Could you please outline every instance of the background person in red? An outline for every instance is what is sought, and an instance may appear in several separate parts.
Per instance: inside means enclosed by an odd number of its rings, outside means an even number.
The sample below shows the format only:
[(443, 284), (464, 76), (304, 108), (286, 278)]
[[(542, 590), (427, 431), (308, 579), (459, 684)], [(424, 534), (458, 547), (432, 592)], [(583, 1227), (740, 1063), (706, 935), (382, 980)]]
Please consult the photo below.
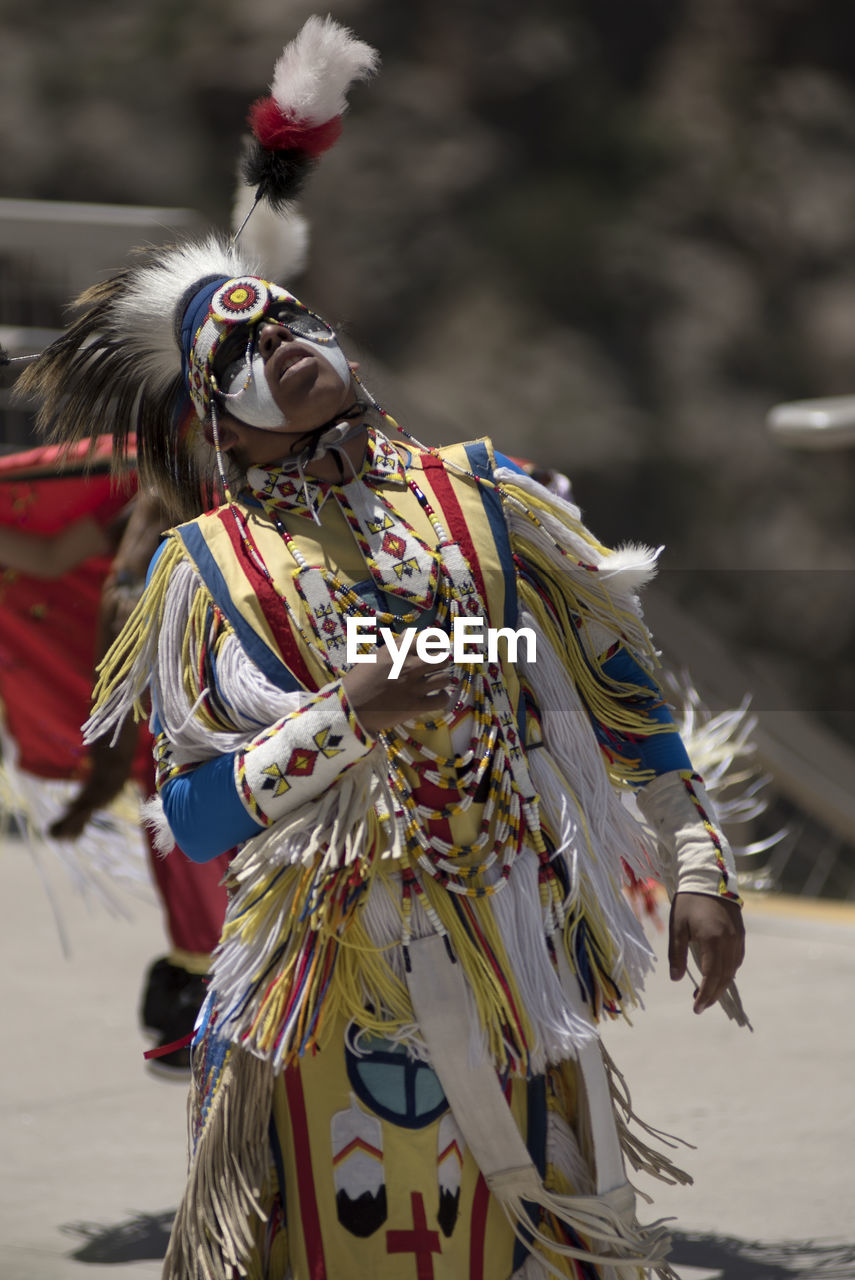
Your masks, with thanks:
[[(37, 838), (74, 843), (75, 868), (85, 886), (92, 817), (114, 800), (132, 777), (148, 796), (155, 788), (149, 729), (129, 720), (115, 744), (102, 740), (85, 749), (79, 729), (89, 711), (94, 666), (117, 633), (143, 586), (145, 569), (168, 519), (155, 495), (139, 493), (133, 468), (118, 480), (109, 478), (110, 441), (103, 441), (84, 470), (88, 443), (60, 461), (56, 447), (44, 447), (0, 457), (0, 693), (5, 715), (3, 755), (9, 798), (16, 811), (30, 797), (28, 818)], [(191, 1030), (205, 993), (204, 976), (222, 925), (227, 895), (221, 881), (228, 858), (203, 866), (192, 864), (176, 849), (169, 857), (154, 853), (149, 840), (149, 864), (163, 909), (170, 952), (154, 961), (147, 975), (140, 1008), (141, 1021), (163, 1047), (183, 1039)], [(180, 1046), (152, 1061), (161, 1070), (183, 1073), (189, 1066), (188, 1050)], [(80, 788), (57, 817), (53, 783), (79, 782)]]

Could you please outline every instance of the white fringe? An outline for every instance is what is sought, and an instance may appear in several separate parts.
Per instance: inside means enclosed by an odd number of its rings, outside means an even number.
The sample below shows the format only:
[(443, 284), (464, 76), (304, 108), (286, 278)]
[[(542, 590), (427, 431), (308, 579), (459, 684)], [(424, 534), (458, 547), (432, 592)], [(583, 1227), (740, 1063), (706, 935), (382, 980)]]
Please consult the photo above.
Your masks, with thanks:
[[(639, 992), (655, 957), (640, 925), (620, 889), (624, 879), (622, 859), (641, 876), (648, 876), (656, 865), (655, 844), (623, 804), (607, 777), (594, 731), (573, 684), (534, 617), (523, 610), (519, 621), (536, 630), (537, 663), (521, 662), (523, 677), (530, 685), (542, 713), (542, 724), (546, 747), (529, 752), (528, 763), (548, 824), (557, 832), (572, 882), (567, 907), (575, 906), (586, 882), (585, 899), (597, 903), (605, 918), (634, 991)], [(585, 797), (584, 817), (577, 797)]]
[(152, 682), (154, 702), (161, 721), (173, 744), (196, 760), (229, 752), (244, 746), (259, 730), (267, 727), (282, 715), (294, 710), (312, 695), (285, 692), (270, 682), (248, 656), (234, 635), (225, 637), (217, 657), (218, 696), (226, 704), (235, 727), (233, 732), (213, 732), (193, 716), (194, 705), (184, 689), (183, 674), (188, 663), (192, 669), (198, 667), (199, 655), (194, 646), (184, 658), (187, 624), (196, 594), (205, 587), (191, 561), (182, 561), (173, 572), (167, 590)]
[[(665, 673), (663, 686), (674, 707), (675, 722), (694, 768), (703, 778), (708, 797), (713, 801), (718, 822), (750, 822), (766, 810), (766, 802), (761, 793), (771, 779), (758, 773), (752, 762), (757, 752), (753, 737), (758, 721), (750, 711), (751, 696), (746, 696), (738, 707), (712, 715), (704, 705), (687, 671), (683, 670), (677, 674)], [(784, 832), (765, 841), (766, 847), (777, 842)], [(750, 852), (740, 848), (739, 853)]]
[(548, 1064), (575, 1057), (580, 1046), (597, 1038), (591, 1024), (576, 1015), (568, 1004), (547, 949), (538, 888), (536, 856), (526, 849), (515, 863), (511, 876), (501, 891), (492, 897), (491, 906), (508, 958), (510, 967), (519, 987), (526, 1013), (533, 1026), (535, 1038), (531, 1047), (531, 1074), (542, 1075)]
[(61, 866), (76, 892), (89, 901), (95, 901), (117, 916), (130, 919), (129, 899), (154, 902), (148, 856), (138, 820), (136, 787), (129, 787), (110, 808), (96, 811), (81, 836), (75, 840), (56, 840), (48, 835), (48, 828), (63, 813), (80, 788), (80, 783), (42, 779), (19, 768), (17, 745), (5, 730), (0, 732), (0, 813), (15, 825), (35, 865), (52, 910), (64, 955), (70, 955), (70, 939), (60, 903), (66, 892), (55, 889), (46, 863)]
[[(84, 724), (84, 741), (89, 742), (110, 732), (116, 735), (123, 722), (150, 683), (160, 721), (170, 738), (175, 764), (194, 763), (243, 748), (263, 729), (315, 696), (311, 693), (284, 691), (269, 681), (247, 654), (234, 634), (224, 637), (217, 658), (218, 697), (227, 707), (235, 730), (214, 732), (196, 718), (195, 711), (206, 689), (191, 703), (182, 682), (185, 663), (183, 655), (188, 619), (197, 593), (205, 587), (193, 563), (184, 559), (174, 568), (166, 592), (160, 633), (153, 631), (122, 683), (112, 691), (108, 701)], [(199, 653), (192, 647), (186, 661), (198, 667)]]
[[(626, 637), (629, 644), (643, 646), (649, 638), (641, 620), (641, 608), (637, 592), (655, 576), (660, 549), (653, 549), (640, 544), (628, 544), (612, 550), (600, 551), (579, 532), (548, 511), (538, 510), (537, 515), (545, 531), (539, 529), (513, 501), (505, 501), (504, 509), (511, 536), (518, 535), (535, 546), (558, 570), (567, 575), (588, 593), (594, 591), (602, 595), (602, 602), (590, 606), (595, 617), (614, 634), (615, 628), (614, 608), (622, 610), (635, 617), (640, 624)], [(581, 514), (578, 507), (554, 494), (529, 477), (504, 468), (497, 468), (494, 474), (498, 482), (519, 488), (564, 513), (569, 520), (581, 526)], [(574, 559), (597, 567), (597, 574), (575, 564)], [(566, 558), (556, 551), (555, 542), (569, 554)]]
[(317, 868), (321, 876), (337, 868), (351, 865), (364, 851), (368, 816), (379, 794), (385, 797), (386, 781), (379, 752), (373, 751), (358, 761), (319, 797), (294, 809), (245, 844), (232, 863), (232, 869), (239, 874), (254, 864), (266, 867), (287, 866), (299, 863), (308, 866), (321, 851), (324, 855)]
[[(195, 703), (191, 703), (180, 679), (180, 669), (170, 668), (166, 659), (167, 646), (161, 648), (154, 683), (154, 697), (160, 719), (169, 736), (176, 764), (195, 762), (245, 748), (259, 733), (284, 716), (297, 710), (317, 695), (309, 692), (285, 691), (271, 683), (248, 656), (236, 636), (230, 635), (222, 641), (217, 660), (217, 689), (219, 700), (225, 704), (235, 727), (233, 731), (213, 731), (194, 717)], [(175, 627), (167, 644), (183, 643), (184, 624)]]
[(546, 1154), (547, 1163), (553, 1166), (568, 1182), (577, 1194), (585, 1196), (595, 1194), (594, 1176), (582, 1152), (575, 1134), (566, 1119), (556, 1111), (549, 1109), (547, 1117)]
[[(505, 1175), (497, 1175), (487, 1179), (491, 1192), (498, 1200), (516, 1236), (527, 1246), (533, 1240), (550, 1253), (613, 1267), (620, 1273), (622, 1268), (654, 1267), (664, 1276), (672, 1275), (666, 1261), (671, 1245), (670, 1236), (662, 1220), (640, 1226), (628, 1206), (623, 1204), (623, 1189), (601, 1196), (564, 1195), (553, 1193), (541, 1186), (519, 1184), (518, 1171), (508, 1171), (506, 1187), (503, 1183)], [(556, 1242), (542, 1232), (537, 1221), (538, 1208), (552, 1214), (591, 1244), (590, 1250)], [(558, 1271), (542, 1253), (539, 1261), (547, 1274), (565, 1280), (565, 1273)]]
[[(566, 905), (568, 912), (578, 905), (593, 905), (604, 917), (606, 930), (615, 949), (614, 978), (626, 997), (640, 999), (646, 977), (655, 962), (655, 954), (622, 889), (624, 876), (619, 853), (622, 844), (626, 848), (626, 836), (618, 823), (605, 822), (598, 828), (589, 822), (586, 829), (582, 821), (580, 809), (576, 808), (577, 819), (566, 817), (577, 800), (567, 796), (567, 783), (547, 750), (541, 749), (531, 753), (530, 761), (532, 777), (541, 799), (541, 809), (550, 826), (561, 833), (561, 843), (571, 847), (563, 855), (572, 878)], [(616, 812), (607, 814), (608, 819), (619, 816), (635, 828), (639, 826), (616, 798)]]
[[(367, 816), (378, 798), (385, 804), (389, 799), (384, 771), (381, 775), (377, 751), (356, 763), (335, 785), (315, 801), (301, 806), (244, 845), (231, 863), (230, 874), (236, 884), (227, 909), (226, 924), (241, 918), (249, 903), (253, 903), (256, 918), (252, 943), (239, 936), (223, 940), (213, 955), (211, 987), (217, 992), (222, 1028), (234, 1041), (249, 1031), (259, 1000), (245, 1004), (243, 997), (259, 973), (269, 966), (292, 909), (296, 881), (286, 890), (258, 898), (258, 873), (269, 874), (271, 868), (311, 864), (319, 852), (324, 854), (316, 870), (319, 877), (337, 868), (350, 866), (365, 850)], [(293, 1027), (286, 1025), (278, 1050), (270, 1060), (277, 1071), (292, 1048), (290, 1036)], [(250, 1039), (244, 1045), (256, 1054), (260, 1052)], [(400, 916), (397, 912), (397, 940), (400, 940)]]
[(143, 823), (150, 831), (152, 835), (152, 842), (156, 851), (164, 856), (170, 854), (177, 842), (169, 824), (160, 796), (155, 794), (142, 801), (140, 808), (140, 816)]

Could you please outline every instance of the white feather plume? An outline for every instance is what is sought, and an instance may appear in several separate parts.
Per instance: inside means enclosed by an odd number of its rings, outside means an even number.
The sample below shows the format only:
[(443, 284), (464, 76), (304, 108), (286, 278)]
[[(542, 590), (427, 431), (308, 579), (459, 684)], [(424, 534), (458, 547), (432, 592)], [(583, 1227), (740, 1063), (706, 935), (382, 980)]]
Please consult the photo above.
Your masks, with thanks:
[(115, 300), (113, 309), (119, 331), (127, 335), (128, 346), (139, 351), (141, 382), (146, 382), (154, 393), (164, 392), (181, 368), (181, 354), (171, 323), (179, 303), (196, 282), (213, 275), (222, 275), (228, 278), (255, 273), (255, 269), (244, 254), (225, 244), (219, 236), (212, 235), (200, 242), (187, 244), (162, 253), (156, 262), (135, 271), (124, 294)]
[(379, 56), (372, 47), (354, 37), (351, 31), (337, 23), (328, 15), (325, 19), (313, 14), (306, 22), (296, 37), (286, 45), (275, 65), (270, 87), (272, 96), (283, 113), (288, 117), (314, 125), (321, 124), (343, 113), (347, 106), (345, 94), (351, 83), (369, 77), (377, 68)]

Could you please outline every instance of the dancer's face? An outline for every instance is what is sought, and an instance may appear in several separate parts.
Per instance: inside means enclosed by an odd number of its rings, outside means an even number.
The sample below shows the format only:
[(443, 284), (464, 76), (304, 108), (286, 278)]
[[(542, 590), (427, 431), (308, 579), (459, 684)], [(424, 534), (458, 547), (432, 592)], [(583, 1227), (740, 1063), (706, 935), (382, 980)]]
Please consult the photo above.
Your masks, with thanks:
[(218, 400), (219, 411), (251, 427), (288, 435), (301, 435), (327, 422), (352, 404), (355, 397), (351, 371), (332, 330), (324, 321), (296, 303), (276, 302), (252, 325), (236, 325), (220, 345), (214, 360), (214, 373), (220, 393)]

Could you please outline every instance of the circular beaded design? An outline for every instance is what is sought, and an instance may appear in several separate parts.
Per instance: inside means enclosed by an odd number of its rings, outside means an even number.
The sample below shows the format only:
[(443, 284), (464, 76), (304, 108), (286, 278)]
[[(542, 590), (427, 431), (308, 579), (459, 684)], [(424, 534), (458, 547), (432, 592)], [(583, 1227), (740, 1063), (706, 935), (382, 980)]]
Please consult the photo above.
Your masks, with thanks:
[(271, 298), (270, 292), (265, 282), (257, 278), (249, 277), (239, 277), (229, 281), (214, 294), (210, 306), (211, 318), (226, 324), (239, 324), (256, 321), (262, 317), (270, 304)]

